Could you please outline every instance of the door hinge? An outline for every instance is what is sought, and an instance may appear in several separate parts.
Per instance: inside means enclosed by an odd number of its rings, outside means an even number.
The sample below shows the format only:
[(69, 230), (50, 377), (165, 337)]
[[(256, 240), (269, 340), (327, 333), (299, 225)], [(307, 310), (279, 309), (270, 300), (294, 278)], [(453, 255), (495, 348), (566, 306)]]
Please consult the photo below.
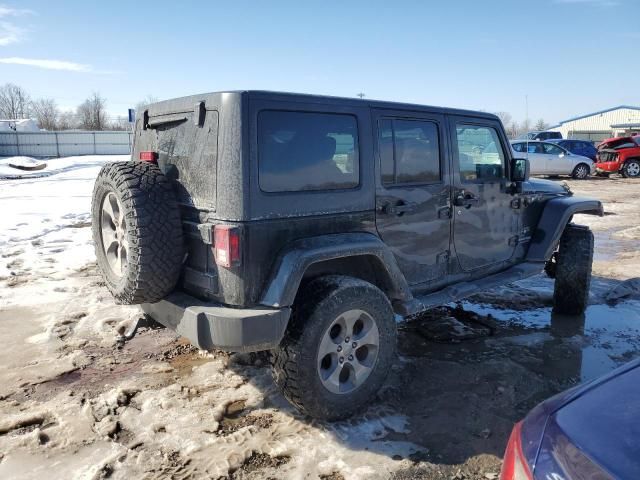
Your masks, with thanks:
[(514, 198), (513, 200), (512, 198), (510, 205), (512, 209), (520, 209), (522, 204), (521, 199), (519, 198)]
[(449, 259), (450, 255), (450, 250), (445, 250), (447, 251), (440, 252), (437, 256), (437, 264), (448, 264)]

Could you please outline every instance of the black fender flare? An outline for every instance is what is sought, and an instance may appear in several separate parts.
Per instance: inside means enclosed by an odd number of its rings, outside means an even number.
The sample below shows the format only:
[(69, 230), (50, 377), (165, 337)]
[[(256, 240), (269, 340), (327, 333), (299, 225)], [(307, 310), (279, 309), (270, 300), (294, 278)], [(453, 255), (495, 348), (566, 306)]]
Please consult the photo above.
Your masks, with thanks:
[(531, 241), (527, 254), (526, 260), (532, 262), (544, 262), (548, 260), (557, 246), (561, 236), (567, 224), (575, 213), (581, 213), (603, 216), (604, 212), (602, 204), (599, 200), (572, 196), (563, 196), (548, 200), (546, 203)]
[(329, 260), (354, 256), (369, 255), (376, 256), (384, 267), (392, 290), (388, 294), (391, 301), (411, 301), (413, 297), (405, 278), (401, 272), (392, 253), (379, 237), (370, 233), (344, 233), (305, 238), (294, 242), (285, 248), (279, 255), (260, 301), (261, 305), (272, 307), (288, 307), (293, 304), (301, 281), (308, 267), (314, 263)]

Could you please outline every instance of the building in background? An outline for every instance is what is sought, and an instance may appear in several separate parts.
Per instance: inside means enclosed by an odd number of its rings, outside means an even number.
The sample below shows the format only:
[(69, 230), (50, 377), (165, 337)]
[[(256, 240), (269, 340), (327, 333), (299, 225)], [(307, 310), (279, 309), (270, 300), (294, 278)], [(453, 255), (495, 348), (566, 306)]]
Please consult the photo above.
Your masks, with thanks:
[(550, 128), (548, 130), (561, 132), (564, 139), (565, 138), (588, 140), (595, 142), (599, 142), (607, 138), (618, 136), (623, 136), (636, 133), (640, 133), (640, 107), (622, 105), (604, 110), (580, 116), (562, 121), (557, 125)]
[(24, 132), (37, 132), (41, 130), (38, 127), (37, 121), (33, 119), (4, 120), (0, 119), (0, 131), (5, 131), (9, 132), (13, 131)]

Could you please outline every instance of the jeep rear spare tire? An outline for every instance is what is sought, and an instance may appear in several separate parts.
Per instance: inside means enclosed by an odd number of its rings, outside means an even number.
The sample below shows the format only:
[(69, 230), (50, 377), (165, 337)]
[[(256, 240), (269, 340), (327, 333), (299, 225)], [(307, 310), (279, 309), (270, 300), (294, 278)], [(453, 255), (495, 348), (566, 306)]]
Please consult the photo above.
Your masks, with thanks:
[(303, 288), (296, 301), (288, 330), (280, 346), (273, 354), (273, 372), (275, 381), (287, 399), (301, 411), (316, 418), (334, 420), (345, 418), (359, 411), (376, 393), (383, 383), (395, 357), (396, 329), (394, 315), (390, 304), (384, 293), (370, 283), (351, 277), (333, 275), (316, 279)]
[(108, 288), (119, 304), (153, 303), (158, 301), (172, 291), (180, 274), (184, 251), (180, 214), (171, 185), (156, 164), (129, 161), (108, 164), (103, 166), (95, 182), (92, 203), (92, 232), (98, 267)]
[(571, 224), (568, 224), (565, 229), (560, 240), (559, 248), (555, 256), (555, 279), (553, 303), (555, 312), (560, 314), (577, 315), (584, 313), (588, 303), (590, 285), (591, 281), (594, 240), (593, 234), (588, 227)]

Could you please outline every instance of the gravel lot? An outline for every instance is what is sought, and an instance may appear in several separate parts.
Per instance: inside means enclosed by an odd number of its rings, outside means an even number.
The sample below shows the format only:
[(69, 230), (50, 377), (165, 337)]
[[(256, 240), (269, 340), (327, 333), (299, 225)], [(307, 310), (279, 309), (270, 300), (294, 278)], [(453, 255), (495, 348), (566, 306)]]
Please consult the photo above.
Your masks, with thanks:
[(605, 202), (605, 217), (578, 216), (575, 221), (588, 224), (596, 233), (596, 257), (590, 305), (584, 317), (563, 317), (551, 314), (552, 281), (541, 276), (439, 309), (423, 317), (400, 325), (400, 354), (387, 383), (371, 407), (349, 421), (327, 424), (302, 417), (279, 395), (271, 380), (266, 356), (199, 352), (167, 330), (145, 330), (123, 346), (114, 341), (117, 326), (137, 316), (137, 308), (114, 305), (93, 264), (88, 217), (92, 181), (105, 158), (83, 159), (50, 177), (0, 181), (0, 207), (5, 214), (0, 224), (0, 337), (4, 340), (0, 365), (0, 478), (100, 478), (361, 479), (496, 479), (510, 429), (534, 404), (563, 389), (602, 374), (640, 355), (640, 294), (633, 279), (640, 270), (640, 194), (640, 182), (620, 178), (568, 181), (574, 193), (600, 197)]

